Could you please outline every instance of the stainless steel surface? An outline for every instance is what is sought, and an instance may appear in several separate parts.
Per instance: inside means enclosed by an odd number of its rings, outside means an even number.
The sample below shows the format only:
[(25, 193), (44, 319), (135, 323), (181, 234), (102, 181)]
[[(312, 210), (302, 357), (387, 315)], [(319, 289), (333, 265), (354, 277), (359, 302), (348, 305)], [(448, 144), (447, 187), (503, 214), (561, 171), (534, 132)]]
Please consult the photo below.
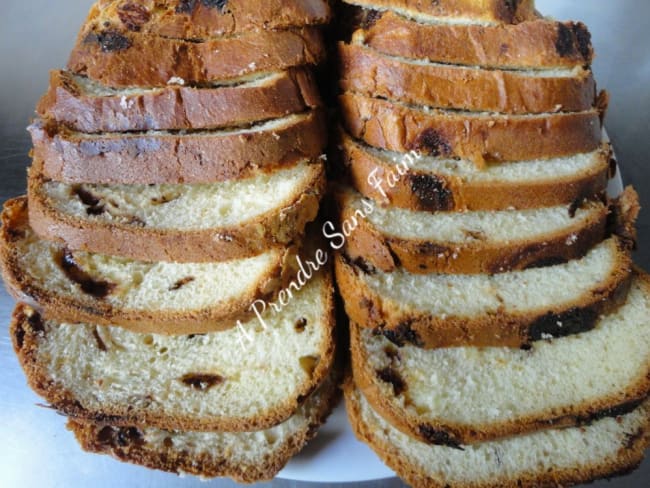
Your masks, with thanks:
[[(100, 487), (129, 486), (139, 487), (168, 486), (178, 487), (207, 486), (195, 479), (178, 477), (118, 463), (105, 457), (83, 454), (63, 426), (64, 420), (54, 412), (34, 406), (40, 401), (25, 385), (25, 380), (12, 351), (6, 328), (13, 303), (3, 290), (0, 294), (0, 420), (0, 486), (12, 488), (86, 486)], [(561, 0), (538, 0), (539, 10), (559, 18), (584, 20), (592, 31), (598, 55), (594, 68), (601, 87), (607, 88), (612, 94), (612, 105), (607, 118), (607, 126), (616, 148), (625, 181), (634, 184), (640, 192), (643, 206), (650, 209), (650, 174), (647, 160), (650, 150), (650, 32), (648, 25), (650, 2), (643, 0), (592, 0), (580, 2)], [(28, 164), (29, 139), (24, 129), (32, 115), (35, 103), (46, 87), (49, 69), (62, 66), (91, 0), (67, 0), (63, 2), (40, 0), (2, 0), (0, 25), (0, 201), (21, 194), (25, 189), (25, 169)], [(613, 488), (650, 487), (650, 461), (646, 461), (641, 469), (631, 476), (593, 485)], [(639, 224), (640, 240), (636, 260), (642, 266), (650, 270), (650, 210), (643, 212)], [(310, 484), (278, 480), (271, 484), (276, 487), (306, 487)], [(388, 480), (371, 486), (393, 487), (402, 486), (398, 480)], [(209, 482), (208, 486), (230, 487), (236, 484), (223, 480)]]

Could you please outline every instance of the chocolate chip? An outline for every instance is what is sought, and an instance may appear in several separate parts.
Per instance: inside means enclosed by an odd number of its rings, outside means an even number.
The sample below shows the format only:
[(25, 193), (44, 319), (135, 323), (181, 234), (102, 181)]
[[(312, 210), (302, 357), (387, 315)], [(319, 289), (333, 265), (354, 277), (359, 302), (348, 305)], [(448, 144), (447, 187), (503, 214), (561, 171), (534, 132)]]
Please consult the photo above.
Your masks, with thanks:
[(72, 191), (86, 207), (86, 213), (89, 215), (102, 215), (105, 211), (105, 205), (101, 203), (101, 199), (93, 194), (89, 191), (80, 186), (76, 186), (78, 187), (73, 187)]
[(575, 49), (573, 32), (570, 27), (563, 23), (558, 23), (558, 32), (555, 46), (558, 53), (562, 57), (566, 57), (575, 54)]
[(93, 278), (85, 271), (77, 265), (72, 254), (68, 250), (61, 252), (59, 259), (59, 263), (66, 277), (80, 286), (83, 292), (98, 298), (104, 298), (116, 288), (116, 284), (103, 280), (97, 280)]
[(628, 433), (625, 434), (625, 440), (623, 443), (623, 447), (627, 449), (633, 449), (639, 440), (643, 438), (645, 433), (643, 429), (639, 428), (636, 432)]
[(568, 211), (570, 218), (574, 218), (576, 216), (577, 210), (581, 207), (584, 200), (581, 198), (574, 200), (570, 205), (568, 209)]
[(385, 383), (391, 384), (393, 388), (393, 392), (395, 396), (398, 396), (404, 392), (407, 388), (407, 386), (400, 374), (394, 369), (390, 367), (387, 367), (376, 371), (376, 373), (378, 378)]
[(572, 29), (577, 41), (577, 46), (578, 50), (584, 59), (587, 60), (590, 58), (592, 52), (591, 35), (587, 28), (584, 24), (579, 22), (580, 23), (572, 23)]
[(45, 331), (44, 323), (40, 314), (35, 311), (32, 315), (27, 318), (28, 323), (33, 332), (41, 333)]
[(126, 447), (130, 445), (140, 446), (144, 444), (144, 434), (135, 427), (121, 428), (108, 426), (104, 427), (97, 433), (96, 438), (97, 442), (102, 445), (113, 446)]
[(142, 26), (149, 21), (151, 16), (147, 8), (142, 5), (136, 4), (129, 2), (119, 7), (118, 11), (118, 15), (121, 21), (126, 27), (128, 29), (132, 31), (140, 31)]
[(186, 277), (179, 280), (173, 285), (169, 288), (169, 291), (176, 291), (183, 287), (184, 286), (194, 281), (195, 281), (195, 277), (189, 276), (190, 277)]
[(411, 190), (418, 200), (420, 206), (429, 211), (448, 211), (454, 209), (454, 197), (452, 192), (445, 186), (445, 181), (435, 175), (421, 174), (409, 176)]
[(408, 344), (416, 345), (414, 346), (423, 348), (424, 344), (416, 331), (412, 329), (411, 321), (403, 321), (396, 327), (392, 329), (383, 329), (381, 332), (384, 337), (398, 347), (402, 347)]
[(555, 337), (560, 337), (582, 333), (593, 329), (599, 319), (599, 313), (592, 308), (579, 308), (575, 307), (565, 312), (559, 313), (554, 313), (550, 312), (533, 322), (529, 327), (528, 335), (531, 341), (538, 341), (543, 339), (549, 335)]
[(201, 0), (201, 2), (205, 7), (218, 9), (217, 10), (221, 13), (225, 13), (225, 10), (228, 3), (228, 0)]
[(99, 33), (91, 33), (84, 39), (84, 43), (96, 43), (100, 45), (102, 52), (108, 53), (115, 52), (127, 49), (131, 47), (131, 41), (124, 35), (116, 31), (111, 30), (107, 30)]
[(100, 351), (104, 352), (108, 350), (104, 342), (99, 334), (97, 327), (96, 326), (93, 330), (93, 336), (95, 340)]
[(417, 138), (410, 149), (417, 150), (422, 150), (435, 157), (442, 156), (450, 156), (452, 152), (449, 142), (437, 131), (434, 129), (430, 128), (424, 130)]
[(568, 262), (568, 258), (561, 256), (550, 256), (533, 261), (526, 265), (525, 269), (541, 268), (565, 264)]
[(417, 427), (421, 437), (426, 440), (429, 444), (446, 446), (460, 450), (464, 450), (459, 442), (455, 439), (447, 432), (434, 428), (427, 424), (421, 424)]
[(173, 441), (171, 437), (165, 437), (163, 441), (163, 444), (165, 448), (170, 449), (173, 447)]
[(301, 316), (296, 322), (294, 327), (297, 332), (300, 333), (304, 332), (306, 325), (307, 327), (308, 322), (306, 318), (302, 317)]
[(196, 390), (205, 391), (209, 390), (211, 388), (224, 382), (225, 378), (219, 375), (213, 374), (186, 374), (180, 379), (184, 384)]

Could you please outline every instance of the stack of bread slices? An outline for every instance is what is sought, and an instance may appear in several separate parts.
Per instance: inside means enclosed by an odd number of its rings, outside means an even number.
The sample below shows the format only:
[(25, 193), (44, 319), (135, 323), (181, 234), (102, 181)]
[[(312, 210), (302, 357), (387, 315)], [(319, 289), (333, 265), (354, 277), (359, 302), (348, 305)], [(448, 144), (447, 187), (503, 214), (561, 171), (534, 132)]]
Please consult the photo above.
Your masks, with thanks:
[(11, 327), (15, 349), (32, 388), (57, 410), (70, 417), (69, 425), (83, 448), (154, 468), (209, 477), (226, 476), (249, 482), (272, 478), (315, 434), (336, 401), (337, 375), (334, 365), (333, 287), (328, 269), (301, 258), (307, 224), (316, 218), (325, 183), (323, 151), (326, 143), (324, 115), (310, 68), (325, 56), (320, 29), (331, 17), (327, 1), (101, 0), (93, 6), (71, 55), (67, 70), (52, 72), (49, 90), (38, 106), (39, 119), (30, 127), (33, 140), (33, 163), (29, 171), (28, 196), (6, 202), (2, 218), (1, 255), (5, 281), (19, 303)]
[(627, 472), (639, 464), (650, 439), (650, 277), (631, 264), (638, 202), (631, 187), (615, 200), (605, 197), (606, 184), (616, 169), (600, 129), (608, 97), (597, 93), (590, 66), (593, 54), (588, 30), (581, 23), (561, 23), (539, 16), (532, 1), (478, 0), (350, 0), (343, 16), (352, 24), (339, 46), (342, 122), (338, 151), (345, 182), (336, 193), (341, 226), (337, 242), (346, 244), (336, 261), (337, 280), (351, 323), (352, 376), (345, 388), (350, 419), (358, 437), (367, 442), (388, 465), (413, 486), (564, 486)]

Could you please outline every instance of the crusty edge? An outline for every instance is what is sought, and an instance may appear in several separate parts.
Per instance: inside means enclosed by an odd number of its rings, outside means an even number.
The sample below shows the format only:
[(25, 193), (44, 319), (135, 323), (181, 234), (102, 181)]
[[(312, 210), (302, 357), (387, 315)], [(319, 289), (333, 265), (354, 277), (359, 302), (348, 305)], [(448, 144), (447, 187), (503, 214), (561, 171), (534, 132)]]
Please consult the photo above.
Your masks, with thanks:
[(390, 11), (367, 10), (347, 13), (348, 17), (361, 17), (361, 21), (351, 28), (357, 32), (350, 33), (350, 38), (386, 54), (415, 59), (426, 59), (437, 62), (494, 68), (521, 68), (544, 69), (570, 68), (591, 65), (594, 53), (589, 32), (586, 26), (579, 22), (558, 22), (542, 18), (506, 26), (460, 25), (445, 23), (418, 23)]
[[(592, 481), (602, 478), (611, 478), (625, 475), (636, 469), (642, 462), (646, 449), (650, 443), (650, 425), (646, 425), (644, 431), (631, 438), (629, 443), (622, 447), (617, 460), (607, 459), (598, 464), (571, 469), (554, 470), (536, 473), (532, 472), (520, 474), (515, 479), (503, 477), (485, 482), (470, 482), (454, 485), (460, 488), (489, 488), (496, 485), (506, 488), (531, 488), (569, 486)], [(446, 482), (434, 479), (422, 473), (417, 467), (410, 464), (399, 451), (379, 437), (380, 429), (366, 424), (361, 415), (358, 399), (359, 392), (354, 386), (352, 380), (348, 377), (344, 384), (345, 401), (349, 419), (356, 437), (363, 442), (367, 443), (383, 461), (413, 488), (444, 488), (450, 485)], [(427, 448), (426, 444), (422, 444), (422, 449)]]
[(250, 305), (257, 300), (268, 302), (274, 300), (278, 293), (295, 277), (298, 251), (296, 246), (286, 248), (264, 276), (246, 292), (235, 299), (217, 306), (198, 310), (180, 311), (164, 311), (126, 310), (115, 308), (106, 302), (84, 296), (80, 299), (70, 296), (58, 296), (55, 290), (44, 289), (32, 282), (29, 276), (24, 274), (20, 267), (12, 243), (24, 237), (24, 229), (27, 225), (27, 200), (24, 196), (6, 202), (2, 216), (2, 233), (0, 237), (0, 261), (7, 290), (18, 300), (38, 304), (45, 318), (75, 323), (94, 323), (102, 325), (118, 325), (135, 332), (177, 335), (197, 334), (229, 329), (235, 326), (238, 320), (247, 320), (254, 316), (254, 312), (250, 309)]
[[(592, 329), (596, 324), (599, 316), (617, 308), (625, 301), (632, 280), (632, 261), (629, 250), (618, 238), (613, 238), (618, 249), (617, 261), (607, 282), (570, 304), (522, 312), (510, 311), (503, 309), (477, 317), (454, 316), (440, 317), (431, 315), (424, 310), (402, 311), (399, 305), (376, 294), (359, 277), (365, 266), (359, 266), (342, 254), (337, 255), (335, 262), (337, 284), (344, 301), (346, 311), (351, 320), (366, 328), (376, 329), (397, 344), (410, 343), (430, 349), (444, 347), (472, 346), (483, 347), (521, 347), (541, 338), (546, 334), (557, 336), (582, 332)], [(557, 328), (557, 322), (563, 323), (567, 327)]]
[(581, 258), (593, 247), (605, 239), (608, 216), (608, 206), (586, 201), (586, 210), (590, 215), (585, 219), (553, 232), (535, 237), (503, 242), (491, 240), (482, 240), (480, 236), (469, 237), (465, 243), (454, 243), (423, 239), (412, 239), (384, 233), (372, 224), (369, 219), (356, 219), (356, 209), (349, 204), (354, 197), (347, 192), (337, 194), (339, 205), (339, 217), (341, 222), (357, 220), (358, 226), (347, 238), (345, 251), (352, 260), (361, 258), (382, 271), (391, 272), (399, 268), (418, 274), (440, 273), (451, 274), (492, 274), (508, 272)]
[(590, 110), (596, 103), (596, 83), (590, 70), (577, 71), (571, 76), (534, 76), (522, 75), (516, 71), (482, 70), (471, 67), (453, 66), (445, 64), (422, 64), (410, 63), (398, 58), (390, 57), (362, 45), (338, 43), (340, 82), (341, 89), (369, 96), (390, 99), (406, 103), (446, 109), (457, 109), (515, 114), (522, 114), (562, 112), (576, 112)]
[[(121, 461), (173, 473), (185, 473), (208, 478), (227, 476), (239, 482), (251, 483), (273, 479), (292, 457), (300, 452), (310, 440), (314, 438), (339, 400), (340, 392), (337, 381), (328, 381), (327, 390), (322, 390), (323, 398), (315, 415), (311, 418), (307, 428), (294, 434), (261, 464), (244, 465), (230, 461), (227, 457), (215, 459), (208, 455), (191, 456), (183, 452), (173, 452), (171, 447), (167, 452), (153, 451), (141, 445), (142, 433), (135, 427), (126, 427), (108, 426), (82, 422), (72, 419), (68, 423), (68, 429), (72, 431), (84, 451), (100, 454), (108, 454)], [(112, 427), (113, 432), (107, 440), (101, 433)]]
[(51, 70), (49, 88), (38, 103), (36, 111), (42, 118), (51, 119), (74, 130), (87, 133), (159, 130), (212, 129), (245, 125), (302, 112), (322, 105), (313, 76), (307, 68), (295, 68), (278, 74), (273, 81), (255, 86), (241, 85), (198, 88), (170, 85), (163, 88), (140, 92), (98, 96), (86, 93), (69, 71)]
[(60, 243), (70, 249), (125, 257), (137, 260), (151, 262), (167, 261), (192, 263), (225, 261), (255, 256), (272, 247), (284, 246), (301, 241), (306, 224), (314, 220), (318, 213), (320, 200), (326, 189), (325, 166), (319, 162), (309, 166), (309, 174), (291, 196), (278, 206), (253, 219), (239, 223), (235, 226), (190, 230), (160, 229), (133, 224), (78, 217), (59, 212), (54, 208), (43, 190), (45, 180), (37, 174), (30, 174), (28, 189), (30, 226), (42, 238)]
[(605, 109), (600, 107), (589, 111), (572, 113), (557, 113), (532, 116), (518, 116), (487, 114), (469, 116), (461, 112), (432, 110), (428, 111), (392, 101), (366, 97), (352, 92), (347, 92), (339, 96), (339, 104), (344, 124), (351, 135), (375, 147), (398, 152), (419, 151), (424, 154), (436, 156), (455, 157), (471, 160), (479, 167), (484, 167), (487, 162), (519, 161), (569, 156), (578, 153), (596, 151), (601, 143), (601, 126), (600, 117)]
[(85, 408), (71, 390), (47, 374), (46, 369), (38, 362), (38, 353), (39, 341), (48, 340), (44, 336), (42, 319), (39, 313), (30, 307), (22, 304), (17, 306), (12, 317), (10, 331), (14, 348), (31, 388), (40, 395), (58, 411), (77, 420), (116, 426), (149, 426), (172, 430), (242, 432), (266, 429), (282, 422), (291, 416), (303, 401), (312, 394), (331, 372), (336, 354), (333, 287), (331, 275), (327, 272), (321, 276), (325, 283), (322, 299), (323, 303), (324, 337), (320, 354), (320, 359), (310, 379), (296, 388), (295, 393), (269, 411), (254, 417), (207, 417), (200, 418), (196, 415), (173, 415), (141, 409), (133, 409), (132, 405), (105, 405), (101, 411)]
[[(399, 170), (405, 173), (398, 178), (391, 178), (392, 186), (387, 183), (389, 175), (399, 175), (396, 165), (375, 156), (365, 149), (363, 143), (355, 140), (342, 130), (339, 130), (341, 169), (357, 191), (383, 205), (388, 205), (415, 211), (474, 211), (516, 209), (525, 209), (566, 205), (602, 193), (607, 187), (611, 149), (608, 144), (603, 144), (599, 151), (599, 164), (591, 171), (582, 172), (573, 176), (532, 182), (493, 182), (469, 181), (453, 175), (431, 173), (411, 168), (404, 168), (410, 160), (405, 159)], [(372, 185), (375, 180), (384, 181), (381, 190)]]
[(127, 31), (123, 32), (99, 26), (95, 29), (82, 29), (76, 44), (71, 53), (67, 66), (70, 71), (86, 76), (109, 87), (161, 87), (176, 82), (189, 86), (206, 84), (241, 77), (247, 75), (281, 70), (296, 66), (318, 64), (325, 58), (325, 47), (319, 27), (305, 27), (275, 31), (264, 31), (231, 37), (216, 38), (198, 42), (173, 39)]
[(67, 183), (128, 184), (205, 183), (250, 177), (261, 171), (270, 171), (278, 167), (291, 165), (303, 159), (313, 159), (319, 157), (327, 142), (324, 113), (320, 110), (314, 110), (301, 115), (278, 130), (261, 130), (244, 133), (216, 131), (211, 135), (174, 134), (159, 136), (146, 133), (116, 134), (86, 138), (77, 136), (63, 127), (51, 128), (43, 123), (30, 126), (34, 147), (34, 171), (39, 172), (46, 178)]

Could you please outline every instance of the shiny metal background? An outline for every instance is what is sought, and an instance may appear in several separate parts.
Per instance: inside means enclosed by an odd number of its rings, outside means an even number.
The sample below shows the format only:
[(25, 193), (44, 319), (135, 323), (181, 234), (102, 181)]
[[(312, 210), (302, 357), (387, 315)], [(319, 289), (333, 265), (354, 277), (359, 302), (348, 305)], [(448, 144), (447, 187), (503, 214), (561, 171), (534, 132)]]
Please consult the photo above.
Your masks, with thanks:
[[(220, 480), (203, 483), (194, 479), (178, 477), (121, 464), (108, 458), (83, 454), (64, 427), (64, 419), (51, 411), (34, 406), (40, 401), (26, 386), (24, 378), (11, 349), (6, 327), (13, 303), (2, 289), (0, 295), (0, 452), (0, 486), (10, 488), (93, 486), (173, 487), (236, 486), (233, 482)], [(637, 186), (645, 210), (639, 222), (639, 248), (636, 258), (638, 264), (650, 270), (650, 160), (650, 24), (650, 3), (646, 0), (591, 0), (578, 2), (563, 0), (538, 0), (537, 5), (542, 12), (559, 18), (583, 20), (590, 26), (598, 56), (594, 68), (600, 87), (610, 90), (612, 103), (607, 119), (607, 127), (616, 149), (625, 182)], [(47, 86), (48, 69), (63, 66), (91, 0), (0, 0), (0, 201), (25, 192), (25, 169), (29, 163), (28, 153), (30, 142), (24, 129), (32, 115), (34, 105)], [(650, 487), (650, 461), (646, 461), (641, 470), (630, 476), (591, 486), (617, 488)], [(402, 485), (396, 479), (373, 483), (355, 483), (354, 486), (398, 487)], [(311, 484), (277, 480), (271, 485), (277, 487), (307, 487)]]

